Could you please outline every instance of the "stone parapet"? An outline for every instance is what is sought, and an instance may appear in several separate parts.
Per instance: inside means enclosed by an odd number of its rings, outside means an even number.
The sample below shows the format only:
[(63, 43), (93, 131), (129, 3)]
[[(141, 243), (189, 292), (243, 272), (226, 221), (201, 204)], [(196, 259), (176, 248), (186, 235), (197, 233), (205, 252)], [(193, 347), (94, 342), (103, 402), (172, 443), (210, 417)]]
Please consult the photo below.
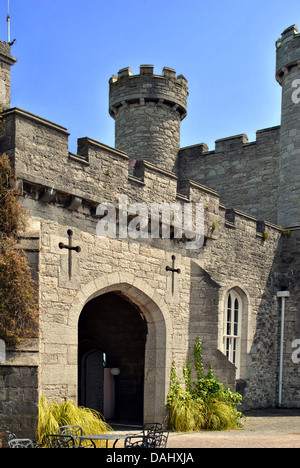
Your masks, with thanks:
[(182, 75), (176, 76), (175, 71), (164, 66), (163, 75), (153, 75), (153, 65), (141, 65), (139, 75), (132, 75), (129, 68), (120, 70), (117, 77), (113, 76), (109, 82), (109, 112), (115, 121), (115, 147), (126, 152), (131, 160), (145, 160), (167, 170), (173, 171), (176, 164), (180, 143), (180, 122), (187, 114), (187, 98), (188, 94), (187, 81)]
[[(118, 204), (120, 195), (127, 195), (129, 204), (138, 200), (150, 209), (151, 203), (182, 203), (202, 203), (205, 208), (205, 235), (210, 236), (210, 228), (220, 222), (220, 194), (199, 180), (187, 177), (182, 173), (180, 178), (173, 172), (146, 161), (137, 161), (134, 172), (130, 174), (128, 154), (88, 138), (79, 138), (78, 143), (78, 154), (68, 153), (68, 131), (64, 128), (19, 109), (13, 109), (4, 113), (5, 119), (5, 131), (0, 144), (0, 151), (6, 152), (10, 155), (19, 187), (25, 197), (38, 201), (36, 208), (41, 217), (48, 205), (62, 207), (71, 213), (81, 213), (85, 216), (95, 216), (97, 205), (108, 202)], [(245, 149), (249, 144), (245, 135), (219, 140), (216, 145), (234, 145), (233, 154), (236, 154), (238, 146)], [(188, 157), (194, 156), (189, 162), (194, 165), (194, 157), (211, 155), (204, 143), (190, 148), (183, 149), (182, 152), (189, 150)], [(259, 132), (259, 139), (267, 138), (274, 133), (271, 129)], [(256, 217), (255, 217), (253, 234), (256, 230)], [(243, 229), (243, 223), (236, 225)]]
[(295, 67), (300, 68), (300, 34), (298, 34), (298, 29), (296, 25), (293, 25), (285, 30), (282, 34), (281, 38), (276, 42), (276, 79), (282, 86), (282, 82), (285, 75), (289, 73), (291, 69)]
[(157, 75), (153, 74), (153, 65), (140, 65), (140, 75), (132, 75), (130, 68), (125, 68), (119, 71), (117, 78), (114, 74), (109, 81), (109, 113), (114, 119), (121, 106), (133, 104), (138, 102), (143, 105), (147, 102), (153, 102), (160, 105), (164, 104), (174, 108), (180, 115), (181, 120), (186, 116), (187, 108), (187, 98), (188, 94), (187, 81), (182, 75), (176, 76), (176, 71), (165, 66), (163, 70), (163, 75)]
[(249, 142), (247, 136), (243, 134), (217, 140), (214, 150), (208, 151), (207, 144), (194, 145), (180, 149), (179, 156), (178, 173), (179, 179), (191, 179), (202, 185), (208, 186), (218, 192), (223, 203), (227, 206), (232, 206), (259, 219), (264, 218), (276, 225), (277, 219), (278, 169), (280, 134), (280, 126), (260, 130), (256, 131), (256, 140)]

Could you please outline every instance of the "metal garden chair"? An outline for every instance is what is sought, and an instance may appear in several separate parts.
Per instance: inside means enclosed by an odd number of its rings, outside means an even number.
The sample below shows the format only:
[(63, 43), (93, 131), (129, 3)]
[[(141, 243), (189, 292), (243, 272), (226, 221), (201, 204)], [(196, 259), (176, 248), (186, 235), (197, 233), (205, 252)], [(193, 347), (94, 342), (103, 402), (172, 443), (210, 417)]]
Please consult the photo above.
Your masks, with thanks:
[(158, 422), (154, 423), (148, 423), (144, 424), (142, 429), (143, 433), (143, 435), (151, 435), (157, 431), (162, 431), (163, 427), (161, 423), (157, 423)]
[(163, 425), (160, 423), (148, 423), (144, 424), (142, 429), (142, 433), (144, 437), (151, 437), (155, 439), (155, 448), (166, 448), (169, 434), (169, 432), (163, 432)]
[(32, 440), (30, 439), (10, 439), (8, 442), (9, 448), (35, 448), (35, 446)]
[(169, 432), (157, 431), (155, 433), (155, 441), (156, 443), (155, 448), (166, 448), (169, 434)]
[(86, 442), (82, 443), (82, 441), (80, 438), (83, 434), (82, 428), (79, 426), (65, 425), (67, 426), (60, 426), (58, 429), (58, 433), (61, 435), (67, 435), (71, 436), (74, 440), (74, 448), (96, 448), (96, 447), (95, 443), (91, 440), (89, 440), (87, 444)]
[(133, 436), (127, 436), (124, 442), (124, 448), (155, 448), (156, 446), (156, 442), (155, 437), (146, 435), (137, 435)]
[(150, 436), (155, 438), (155, 447), (158, 448), (164, 448), (167, 446), (167, 442), (169, 434), (169, 432), (163, 432), (163, 425), (160, 423), (155, 422), (157, 423), (147, 423), (143, 425), (143, 434), (146, 435)]
[(49, 447), (52, 448), (75, 448), (75, 442), (72, 436), (68, 435), (54, 434), (49, 434), (51, 435), (47, 435), (47, 438), (49, 443)]

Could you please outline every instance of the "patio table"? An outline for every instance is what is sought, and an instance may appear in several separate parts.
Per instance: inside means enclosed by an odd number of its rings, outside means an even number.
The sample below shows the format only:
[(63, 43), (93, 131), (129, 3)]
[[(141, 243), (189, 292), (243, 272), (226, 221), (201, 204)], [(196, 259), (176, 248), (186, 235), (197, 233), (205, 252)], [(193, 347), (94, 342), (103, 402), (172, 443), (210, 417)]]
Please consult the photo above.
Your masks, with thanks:
[(113, 448), (115, 448), (115, 446), (120, 439), (124, 439), (130, 435), (123, 432), (109, 432), (107, 433), (97, 434), (85, 435), (79, 436), (79, 439), (84, 440), (106, 440), (106, 448), (108, 448), (108, 441), (111, 440), (115, 440), (114, 445), (113, 443)]

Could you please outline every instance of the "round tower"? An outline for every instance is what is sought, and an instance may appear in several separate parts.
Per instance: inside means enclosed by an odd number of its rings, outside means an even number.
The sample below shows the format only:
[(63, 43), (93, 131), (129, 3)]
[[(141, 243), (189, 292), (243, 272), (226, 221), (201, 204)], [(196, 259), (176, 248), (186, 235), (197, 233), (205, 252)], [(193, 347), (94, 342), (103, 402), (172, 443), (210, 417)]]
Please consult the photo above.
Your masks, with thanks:
[(9, 109), (11, 105), (10, 102), (11, 77), (11, 68), (18, 60), (11, 56), (10, 47), (6, 42), (0, 41), (0, 104), (4, 110)]
[(276, 79), (282, 87), (282, 105), (281, 118), (280, 141), (279, 175), (278, 198), (278, 216), (277, 223), (285, 227), (300, 226), (300, 35), (295, 24), (284, 31), (281, 38), (276, 43), (277, 52), (276, 55)]
[(187, 81), (181, 74), (176, 78), (174, 69), (164, 67), (162, 76), (153, 75), (153, 65), (141, 65), (139, 75), (132, 75), (129, 67), (119, 71), (117, 77), (113, 75), (109, 82), (109, 113), (115, 120), (115, 148), (125, 151), (131, 160), (145, 160), (167, 170), (173, 171), (180, 146), (180, 123), (186, 115), (188, 93), (187, 88)]

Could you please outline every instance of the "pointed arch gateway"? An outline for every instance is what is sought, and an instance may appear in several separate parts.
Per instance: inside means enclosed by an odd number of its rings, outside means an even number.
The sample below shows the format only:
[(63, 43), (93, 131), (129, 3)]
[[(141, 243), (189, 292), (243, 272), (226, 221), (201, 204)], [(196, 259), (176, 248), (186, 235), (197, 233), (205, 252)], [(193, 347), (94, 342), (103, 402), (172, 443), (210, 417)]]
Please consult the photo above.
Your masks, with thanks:
[[(97, 383), (89, 374), (85, 374), (86, 370), (83, 366), (95, 365), (103, 360), (107, 368), (120, 369), (120, 375), (115, 378), (115, 387), (117, 408), (120, 416), (129, 420), (131, 406), (133, 419), (139, 416), (136, 408), (140, 407), (140, 417), (144, 421), (157, 421), (164, 422), (165, 416), (164, 405), (169, 386), (169, 382), (171, 363), (170, 342), (171, 332), (171, 319), (168, 308), (163, 297), (146, 283), (129, 273), (114, 273), (99, 278), (82, 287), (73, 303), (70, 316), (73, 327), (78, 328), (78, 394), (79, 402), (84, 399), (90, 390), (85, 379), (97, 387)], [(128, 395), (133, 392), (135, 397), (130, 401)], [(99, 375), (99, 388), (102, 385)], [(110, 385), (106, 378), (106, 385)], [(128, 322), (125, 327), (124, 320)], [(92, 375), (94, 370), (90, 369)], [(128, 412), (124, 411), (125, 406)]]

